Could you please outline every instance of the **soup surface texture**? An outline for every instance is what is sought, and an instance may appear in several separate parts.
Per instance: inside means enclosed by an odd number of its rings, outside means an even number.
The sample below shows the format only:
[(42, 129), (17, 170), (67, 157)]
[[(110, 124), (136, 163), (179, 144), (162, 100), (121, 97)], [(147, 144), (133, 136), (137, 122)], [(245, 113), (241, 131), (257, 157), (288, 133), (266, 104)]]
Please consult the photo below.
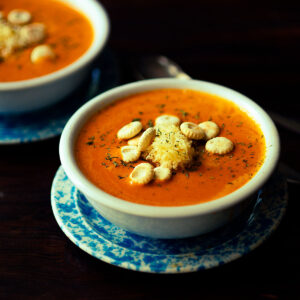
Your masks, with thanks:
[[(110, 194), (128, 201), (156, 206), (179, 206), (197, 204), (213, 200), (231, 193), (249, 181), (259, 169), (264, 160), (265, 152), (265, 140), (260, 128), (249, 116), (230, 101), (208, 94), (192, 90), (162, 89), (136, 94), (120, 100), (98, 112), (83, 126), (75, 145), (75, 153), (77, 162), (84, 175), (98, 187)], [(200, 162), (186, 170), (176, 170), (171, 178), (163, 182), (155, 180), (146, 185), (139, 185), (131, 183), (129, 176), (135, 166), (144, 161), (125, 163), (121, 160), (120, 148), (128, 143), (117, 139), (117, 133), (120, 128), (133, 120), (140, 120), (144, 129), (153, 126), (155, 118), (163, 114), (178, 116), (182, 122), (186, 121), (198, 123), (209, 120), (214, 121), (220, 128), (219, 136), (229, 138), (234, 144), (234, 150), (228, 154), (222, 155), (208, 153), (204, 148), (205, 142), (200, 142), (201, 152)]]
[(58, 70), (72, 63), (85, 53), (91, 44), (93, 39), (93, 29), (88, 19), (83, 14), (62, 2), (54, 0), (1, 0), (0, 5), (0, 10), (5, 18), (13, 9), (22, 9), (28, 11), (32, 16), (31, 23), (41, 23), (45, 25), (46, 31), (46, 37), (40, 44), (44, 44), (49, 45), (55, 54), (55, 59), (49, 60), (45, 60), (36, 64), (31, 61), (31, 53), (36, 44), (19, 50), (0, 61), (0, 82), (18, 81), (38, 77)]

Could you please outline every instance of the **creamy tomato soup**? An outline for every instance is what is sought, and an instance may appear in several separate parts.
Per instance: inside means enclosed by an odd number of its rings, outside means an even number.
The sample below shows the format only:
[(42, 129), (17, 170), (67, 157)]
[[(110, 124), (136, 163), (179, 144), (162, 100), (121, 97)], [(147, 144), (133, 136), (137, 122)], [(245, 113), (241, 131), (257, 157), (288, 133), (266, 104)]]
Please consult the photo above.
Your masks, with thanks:
[[(83, 14), (62, 2), (54, 0), (1, 0), (0, 5), (0, 22), (2, 25), (2, 33), (0, 25), (0, 50), (2, 41), (2, 58), (0, 53), (0, 82), (18, 81), (41, 76), (58, 70), (72, 63), (85, 53), (92, 43), (94, 33), (91, 25), (89, 21)], [(43, 24), (45, 31), (41, 34), (45, 34), (38, 41), (31, 43), (24, 42), (24, 38), (20, 38), (22, 32), (22, 28), (31, 24)], [(46, 45), (54, 53), (49, 59), (45, 59), (37, 63), (32, 61), (32, 50), (39, 45)], [(16, 9), (28, 12), (31, 16), (30, 20), (24, 24), (16, 25), (9, 22), (9, 13)], [(4, 38), (11, 39), (7, 46)], [(11, 34), (15, 34), (13, 38)]]
[[(144, 92), (121, 99), (99, 111), (83, 126), (79, 135), (74, 149), (77, 162), (81, 170), (89, 180), (99, 188), (112, 195), (131, 202), (159, 206), (179, 206), (203, 203), (227, 195), (247, 183), (255, 174), (263, 163), (265, 155), (265, 139), (259, 126), (244, 112), (232, 102), (213, 95), (191, 90), (166, 89)], [(206, 140), (193, 141), (197, 154), (192, 163), (185, 168), (172, 169), (172, 178), (164, 181), (154, 179), (147, 184), (135, 184), (130, 179), (130, 175), (136, 166), (147, 161), (141, 156), (136, 162), (123, 162), (121, 154), (121, 147), (127, 145), (128, 141), (118, 139), (117, 133), (123, 126), (133, 121), (141, 121), (144, 130), (154, 125), (157, 117), (167, 114), (178, 117), (181, 122), (192, 122), (196, 124), (210, 120), (217, 124), (220, 130), (218, 137), (227, 137), (234, 145), (233, 150), (226, 154), (214, 154), (205, 150)], [(147, 162), (156, 167), (155, 163)]]

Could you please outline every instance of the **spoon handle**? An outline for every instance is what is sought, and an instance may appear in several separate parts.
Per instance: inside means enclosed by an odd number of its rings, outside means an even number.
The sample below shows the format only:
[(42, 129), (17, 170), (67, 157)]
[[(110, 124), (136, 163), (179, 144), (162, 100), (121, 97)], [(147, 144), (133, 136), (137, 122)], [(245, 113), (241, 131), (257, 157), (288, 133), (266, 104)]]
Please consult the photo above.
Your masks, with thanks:
[[(191, 77), (183, 71), (179, 65), (165, 56), (158, 55), (154, 56), (148, 56), (135, 60), (133, 64), (135, 72), (137, 78), (142, 79), (157, 78), (164, 77), (168, 77), (184, 79), (191, 79)], [(268, 110), (267, 112), (276, 124), (281, 126), (300, 135), (300, 123), (293, 119), (285, 117), (277, 113)]]

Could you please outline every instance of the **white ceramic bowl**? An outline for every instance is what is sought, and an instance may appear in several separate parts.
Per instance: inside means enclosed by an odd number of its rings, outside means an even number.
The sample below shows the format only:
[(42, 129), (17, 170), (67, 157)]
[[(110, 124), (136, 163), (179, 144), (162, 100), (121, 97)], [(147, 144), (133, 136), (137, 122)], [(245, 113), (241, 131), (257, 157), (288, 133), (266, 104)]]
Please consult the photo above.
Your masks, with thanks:
[(78, 59), (71, 64), (55, 72), (39, 77), (27, 80), (8, 82), (0, 82), (0, 113), (22, 113), (42, 108), (55, 103), (62, 99), (69, 94), (86, 78), (92, 62), (101, 52), (107, 39), (109, 31), (109, 22), (108, 17), (103, 7), (95, 0), (59, 0), (82, 12), (90, 21), (94, 31), (94, 38), (92, 43), (88, 50)]
[[(278, 133), (273, 122), (263, 109), (250, 99), (235, 91), (219, 85), (207, 82), (194, 80), (166, 79), (152, 79), (133, 83), (115, 88), (96, 97), (80, 108), (71, 118), (65, 127), (61, 137), (59, 150), (62, 165), (69, 178), (77, 188), (81, 191), (100, 214), (111, 222), (132, 232), (142, 235), (157, 238), (181, 238), (194, 236), (212, 231), (231, 221), (245, 209), (250, 202), (250, 197), (262, 186), (272, 173), (278, 160), (280, 147)], [(227, 196), (202, 204), (177, 207), (159, 207), (137, 204), (122, 200), (110, 195), (93, 185), (83, 174), (78, 167), (74, 158), (74, 144), (83, 125), (95, 112), (109, 104), (123, 97), (145, 91), (163, 88), (176, 88), (197, 90), (220, 96), (235, 103), (259, 124), (266, 140), (266, 156), (265, 161), (256, 175), (245, 185)]]

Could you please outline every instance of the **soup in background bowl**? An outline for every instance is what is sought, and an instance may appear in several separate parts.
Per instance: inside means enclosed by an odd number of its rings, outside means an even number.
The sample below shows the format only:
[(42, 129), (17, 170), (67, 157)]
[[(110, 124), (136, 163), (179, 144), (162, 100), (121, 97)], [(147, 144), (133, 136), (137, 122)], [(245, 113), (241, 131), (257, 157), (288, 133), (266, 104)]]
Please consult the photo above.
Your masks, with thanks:
[[(154, 79), (125, 85), (111, 90), (93, 99), (76, 112), (65, 127), (60, 142), (60, 156), (63, 167), (71, 181), (87, 198), (100, 214), (115, 224), (135, 233), (156, 238), (184, 238), (209, 232), (231, 221), (247, 208), (253, 195), (269, 177), (277, 163), (279, 152), (279, 140), (277, 131), (271, 119), (258, 105), (246, 97), (230, 89), (211, 83), (193, 80), (163, 79)], [(158, 133), (161, 128), (154, 120), (163, 115), (169, 115), (179, 118), (177, 139), (184, 132), (183, 123), (193, 123), (214, 122), (219, 127), (219, 131), (214, 138), (226, 139), (233, 143), (233, 147), (223, 154), (212, 153), (206, 146), (208, 137), (195, 141), (194, 137), (186, 139), (192, 149), (191, 160), (186, 165), (174, 164), (175, 160), (170, 164), (152, 155), (149, 160), (149, 151), (154, 144), (163, 142), (165, 151), (173, 151), (165, 147), (171, 141), (170, 132), (165, 135)], [(129, 142), (127, 138), (123, 139), (118, 135), (121, 127), (132, 122), (141, 122), (142, 132), (154, 127), (156, 131), (149, 149), (144, 150), (136, 160), (131, 162), (124, 161), (121, 151)], [(131, 174), (139, 164), (150, 164), (154, 167), (167, 166), (171, 169), (171, 175), (165, 180), (151, 179), (145, 184), (136, 184)], [(173, 147), (180, 147), (177, 140)], [(162, 135), (165, 140), (159, 141)]]
[[(60, 100), (73, 91), (86, 77), (93, 61), (101, 52), (107, 39), (109, 27), (108, 18), (102, 6), (95, 0), (80, 1), (76, 0), (47, 0), (43, 1), (31, 0), (20, 0), (8, 1), (1, 2), (0, 32), (0, 113), (20, 113), (42, 108)], [(18, 21), (23, 19), (23, 23)], [(30, 15), (27, 19), (26, 14)]]

